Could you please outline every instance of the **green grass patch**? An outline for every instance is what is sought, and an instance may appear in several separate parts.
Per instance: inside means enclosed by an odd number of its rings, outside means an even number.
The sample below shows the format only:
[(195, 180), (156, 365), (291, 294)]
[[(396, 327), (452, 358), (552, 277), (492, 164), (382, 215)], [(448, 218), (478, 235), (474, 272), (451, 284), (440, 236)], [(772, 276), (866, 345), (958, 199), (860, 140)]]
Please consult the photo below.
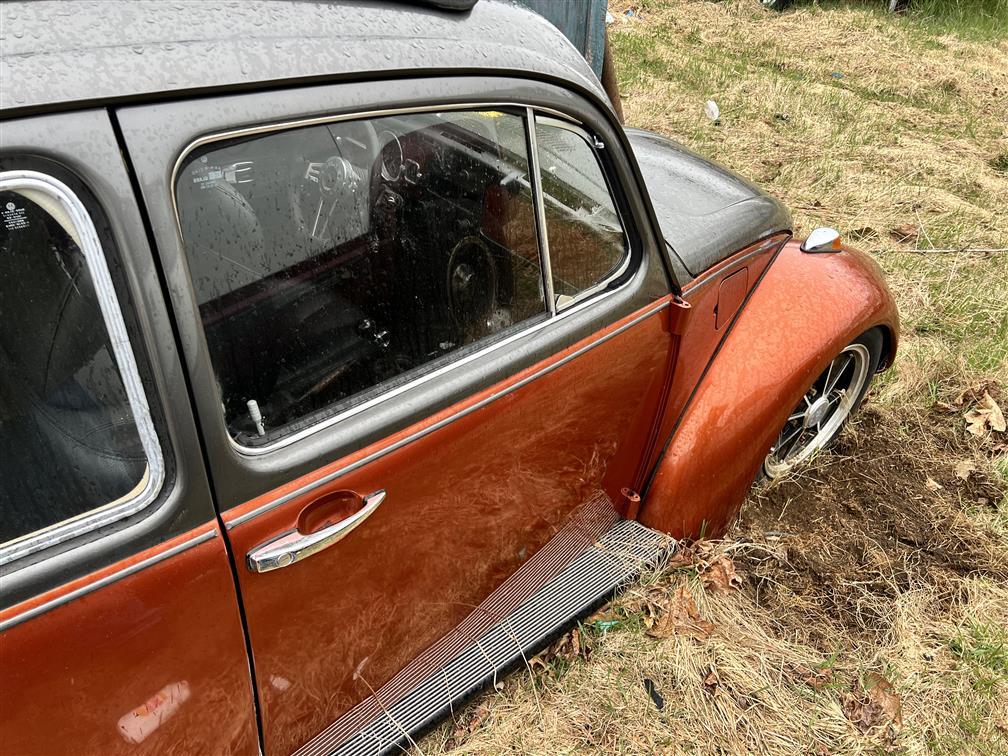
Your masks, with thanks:
[(912, 0), (906, 19), (940, 33), (956, 33), (967, 38), (984, 39), (1008, 39), (1008, 0)]

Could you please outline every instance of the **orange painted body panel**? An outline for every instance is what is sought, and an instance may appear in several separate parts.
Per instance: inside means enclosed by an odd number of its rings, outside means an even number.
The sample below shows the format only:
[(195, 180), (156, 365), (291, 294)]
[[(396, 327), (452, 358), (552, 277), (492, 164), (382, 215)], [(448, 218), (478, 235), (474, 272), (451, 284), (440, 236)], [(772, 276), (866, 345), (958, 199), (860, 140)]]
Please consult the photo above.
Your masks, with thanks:
[[(214, 524), (202, 528), (1, 612), (0, 621), (6, 621), (107, 578), (112, 582), (11, 627), (0, 636), (0, 751), (6, 754), (132, 754), (197, 753), (256, 754), (258, 747), (251, 683), (233, 581), (222, 537)], [(132, 574), (119, 574), (213, 529), (213, 537)]]
[(752, 290), (780, 247), (789, 238), (782, 234), (765, 240), (739, 251), (692, 283), (685, 285), (682, 298), (692, 307), (680, 340), (680, 357), (676, 363), (663, 413), (656, 419), (658, 426), (655, 435), (656, 441), (637, 481), (637, 491), (643, 491), (647, 481), (647, 474), (653, 470), (662, 454), (664, 442), (670, 435), (719, 344), (728, 332), (728, 325), (717, 328), (717, 308), (721, 282), (735, 273), (742, 267), (747, 267), (748, 290)]
[(749, 290), (748, 267), (742, 267), (722, 279), (719, 286), (718, 297), (715, 313), (715, 329), (720, 330), (730, 323), (739, 310)]
[[(639, 465), (647, 429), (658, 411), (674, 337), (668, 320), (680, 311), (666, 299), (644, 310), (643, 319), (619, 333), (616, 329), (641, 316), (640, 312), (555, 356), (350, 457), (334, 463), (226, 514), (229, 521), (385, 448), (390, 452), (228, 530), (235, 554), (239, 556), (295, 525), (303, 508), (330, 491), (349, 490), (362, 494), (385, 488), (388, 497), (364, 525), (332, 547), (279, 571), (257, 574), (240, 564), (239, 575), (261, 695), (267, 754), (285, 753), (299, 746), (361, 701), (457, 624), (564, 526), (573, 509), (601, 488), (615, 501), (620, 487), (629, 484)], [(395, 449), (396, 444), (429, 427), (434, 430)]]
[[(737, 511), (785, 419), (807, 389), (836, 354), (865, 331), (878, 325), (888, 330), (889, 354), (895, 350), (899, 316), (877, 265), (863, 254), (850, 249), (838, 254), (802, 254), (797, 242), (788, 242), (780, 252), (736, 320), (674, 429), (672, 439), (648, 489), (639, 519), (648, 526), (680, 536), (720, 533)], [(691, 335), (687, 332), (680, 364), (685, 367), (693, 360), (684, 348)], [(671, 402), (667, 414), (679, 416)]]

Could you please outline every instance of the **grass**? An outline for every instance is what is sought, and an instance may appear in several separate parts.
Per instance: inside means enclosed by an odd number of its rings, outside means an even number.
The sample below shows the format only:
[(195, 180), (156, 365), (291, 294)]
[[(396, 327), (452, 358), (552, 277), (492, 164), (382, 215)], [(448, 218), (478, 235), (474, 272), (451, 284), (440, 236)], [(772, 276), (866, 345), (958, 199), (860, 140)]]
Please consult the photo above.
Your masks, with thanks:
[[(726, 537), (694, 547), (694, 559), (651, 573), (571, 634), (420, 742), (423, 753), (1008, 754), (1008, 436), (966, 434), (963, 415), (986, 390), (1008, 410), (1008, 0), (919, 0), (902, 17), (884, 13), (881, 0), (800, 2), (782, 15), (763, 10), (755, 0), (611, 0), (613, 45), (628, 124), (661, 132), (756, 181), (791, 207), (798, 235), (831, 224), (873, 256), (885, 271), (903, 318), (903, 338), (897, 364), (877, 382), (866, 408), (835, 448), (795, 479), (756, 489)], [(715, 629), (710, 638), (652, 637), (655, 619), (668, 611), (684, 589)], [(704, 572), (718, 555), (733, 560), (743, 585), (726, 593), (710, 591)], [(717, 100), (723, 116), (716, 126), (702, 114), (705, 100)], [(664, 698), (659, 711), (643, 681)]]
[(983, 39), (998, 39), (1006, 36), (1008, 27), (1008, 0), (917, 0), (907, 15), (910, 21), (919, 23), (930, 29), (942, 33), (956, 32), (965, 36)]

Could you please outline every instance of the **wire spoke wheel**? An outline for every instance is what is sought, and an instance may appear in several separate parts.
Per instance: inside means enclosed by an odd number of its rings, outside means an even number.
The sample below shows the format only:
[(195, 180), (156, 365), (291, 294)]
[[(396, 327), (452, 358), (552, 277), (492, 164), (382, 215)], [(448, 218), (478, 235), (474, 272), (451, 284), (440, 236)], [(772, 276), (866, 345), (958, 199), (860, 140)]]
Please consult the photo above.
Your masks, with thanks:
[(770, 478), (781, 477), (809, 459), (817, 452), (827, 446), (837, 434), (855, 407), (869, 377), (871, 358), (869, 350), (865, 345), (855, 342), (846, 347), (830, 364), (809, 389), (787, 420), (764, 463), (764, 472)]

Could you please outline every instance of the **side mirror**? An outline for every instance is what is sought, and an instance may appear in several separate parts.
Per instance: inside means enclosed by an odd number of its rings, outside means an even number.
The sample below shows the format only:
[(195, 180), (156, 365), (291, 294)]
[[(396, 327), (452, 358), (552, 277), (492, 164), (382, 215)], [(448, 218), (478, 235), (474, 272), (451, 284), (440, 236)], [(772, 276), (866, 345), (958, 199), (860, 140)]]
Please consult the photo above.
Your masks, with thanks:
[(811, 233), (801, 247), (802, 251), (808, 253), (815, 253), (838, 252), (842, 250), (840, 235), (835, 229), (827, 227), (820, 227), (811, 232)]

